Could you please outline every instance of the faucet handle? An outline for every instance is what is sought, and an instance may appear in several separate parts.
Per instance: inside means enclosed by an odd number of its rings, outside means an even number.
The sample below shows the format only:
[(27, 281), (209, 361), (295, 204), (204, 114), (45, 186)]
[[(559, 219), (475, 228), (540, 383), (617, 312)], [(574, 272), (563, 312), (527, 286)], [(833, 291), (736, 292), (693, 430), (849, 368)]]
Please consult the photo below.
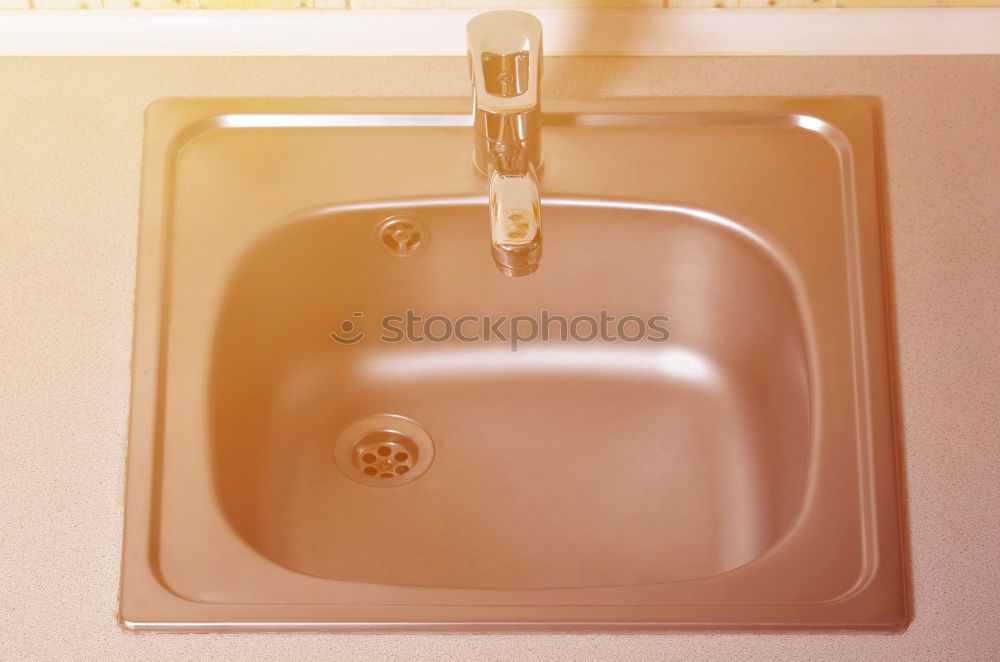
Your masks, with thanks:
[(538, 107), (542, 54), (542, 28), (540, 20), (525, 12), (502, 10), (480, 14), (468, 22), (467, 31), (469, 62), (477, 109), (491, 113), (518, 112)]

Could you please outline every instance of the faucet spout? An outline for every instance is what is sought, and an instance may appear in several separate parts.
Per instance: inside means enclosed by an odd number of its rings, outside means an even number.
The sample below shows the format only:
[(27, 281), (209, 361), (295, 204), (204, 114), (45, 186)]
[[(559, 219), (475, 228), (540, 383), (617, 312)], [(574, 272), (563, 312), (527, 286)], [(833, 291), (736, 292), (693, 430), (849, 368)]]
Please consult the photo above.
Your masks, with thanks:
[(499, 269), (507, 276), (523, 276), (537, 270), (541, 256), (542, 238), (537, 173), (541, 165), (541, 147), (540, 82), (542, 55), (540, 22), (530, 14), (513, 11), (495, 11), (479, 15), (470, 21), (467, 30), (470, 68), (473, 84), (475, 142), (474, 161), (477, 168), (488, 177), (493, 257)]
[(533, 167), (529, 166), (528, 171), (523, 174), (506, 175), (494, 169), (490, 176), (489, 202), (491, 222), (492, 255), (497, 266), (506, 276), (525, 276), (537, 270), (541, 259), (542, 241), (539, 196), (537, 182)]

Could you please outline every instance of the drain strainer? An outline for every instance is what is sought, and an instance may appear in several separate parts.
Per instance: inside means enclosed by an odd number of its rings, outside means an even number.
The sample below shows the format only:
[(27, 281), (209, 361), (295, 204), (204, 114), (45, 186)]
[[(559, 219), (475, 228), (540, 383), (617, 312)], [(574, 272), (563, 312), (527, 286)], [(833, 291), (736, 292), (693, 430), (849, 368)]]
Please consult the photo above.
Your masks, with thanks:
[(373, 415), (356, 422), (345, 428), (337, 440), (334, 451), (334, 458), (339, 469), (350, 478), (365, 485), (381, 487), (394, 487), (413, 481), (428, 469), (433, 459), (434, 449), (431, 439), (427, 432), (411, 419), (395, 415)]
[(392, 254), (398, 256), (408, 256), (416, 253), (423, 249), (429, 241), (429, 232), (422, 222), (414, 218), (395, 216), (384, 219), (377, 227), (377, 236), (382, 246)]

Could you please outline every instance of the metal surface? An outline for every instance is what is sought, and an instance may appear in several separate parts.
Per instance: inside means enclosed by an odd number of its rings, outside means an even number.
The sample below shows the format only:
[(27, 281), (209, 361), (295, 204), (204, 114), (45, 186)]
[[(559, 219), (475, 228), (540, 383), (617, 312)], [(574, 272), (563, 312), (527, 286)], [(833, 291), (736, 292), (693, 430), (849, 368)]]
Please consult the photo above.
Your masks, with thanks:
[[(471, 129), (463, 100), (386, 101), (232, 100), (159, 102), (147, 115), (122, 591), (122, 621), (130, 628), (190, 630), (485, 629), (900, 628), (907, 622), (886, 290), (877, 192), (873, 110), (866, 100), (679, 99), (552, 103), (543, 119), (547, 156), (543, 200), (550, 243), (544, 267), (527, 278), (505, 279), (475, 248), (488, 238), (480, 179), (467, 160)], [(408, 312), (452, 321), (470, 317), (670, 317), (665, 337), (590, 339), (587, 331), (512, 344), (506, 339), (385, 337), (385, 319)], [(336, 440), (354, 422), (390, 412), (412, 419), (434, 436), (434, 467), (410, 483), (379, 490), (344, 472)], [(401, 260), (378, 238), (386, 218), (411, 219), (434, 240)], [(362, 434), (345, 445), (351, 464)]]

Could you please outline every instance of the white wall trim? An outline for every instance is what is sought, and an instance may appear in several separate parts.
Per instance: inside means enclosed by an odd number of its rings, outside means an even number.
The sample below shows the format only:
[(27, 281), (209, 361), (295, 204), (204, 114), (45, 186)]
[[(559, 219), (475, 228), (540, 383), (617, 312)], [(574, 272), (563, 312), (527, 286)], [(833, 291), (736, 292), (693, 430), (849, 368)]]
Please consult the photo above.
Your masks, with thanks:
[[(404, 55), (461, 55), (465, 52), (464, 25), (478, 10), (175, 10), (0, 10), (0, 55), (352, 55), (375, 56)], [(1000, 54), (1000, 8), (959, 8), (937, 9), (868, 8), (864, 9), (655, 9), (539, 10), (532, 12), (543, 21), (547, 55), (896, 55), (919, 54)]]

